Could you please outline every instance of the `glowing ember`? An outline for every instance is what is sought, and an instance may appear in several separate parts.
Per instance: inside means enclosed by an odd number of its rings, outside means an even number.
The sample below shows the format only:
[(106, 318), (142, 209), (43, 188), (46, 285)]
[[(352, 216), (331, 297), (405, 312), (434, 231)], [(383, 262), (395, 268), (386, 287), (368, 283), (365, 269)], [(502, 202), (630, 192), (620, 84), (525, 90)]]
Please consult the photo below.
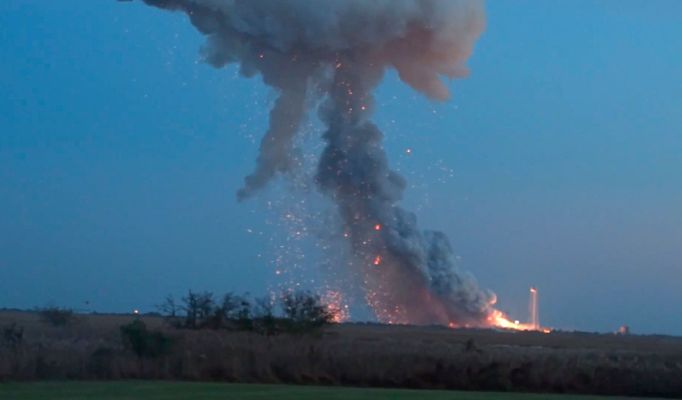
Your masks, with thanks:
[(381, 224), (377, 224), (374, 226), (374, 230), (376, 231), (380, 231), (382, 227)]
[(332, 322), (337, 323), (341, 323), (346, 321), (350, 319), (350, 315), (349, 308), (348, 304), (345, 304), (341, 292), (332, 290), (328, 290), (322, 297), (322, 303), (326, 305), (327, 310), (332, 317)]
[[(466, 62), (484, 26), (484, 11), (478, 2), (410, 1), (396, 8), (393, 2), (329, 2), (322, 12), (308, 12), (309, 4), (299, 1), (280, 1), (278, 7), (268, 8), (256, 1), (176, 0), (144, 0), (148, 4), (167, 9), (185, 11), (199, 31), (208, 37), (204, 58), (216, 68), (232, 62), (248, 76), (262, 75), (262, 81), (278, 92), (254, 171), (237, 194), (239, 201), (250, 198), (279, 176), (302, 175), (294, 171), (312, 171), (296, 150), (308, 124), (305, 116), (316, 110), (323, 128), (324, 150), (317, 152), (314, 181), (320, 193), (333, 201), (338, 211), (335, 227), (346, 227), (350, 236), (341, 250), (349, 255), (349, 263), (360, 266), (350, 272), (352, 283), (372, 299), (370, 305), (380, 321), (390, 323), (441, 324), (497, 326), (507, 318), (486, 320), (494, 310), (489, 301), (492, 294), (480, 287), (472, 277), (459, 271), (454, 264), (455, 257), (445, 233), (420, 229), (413, 213), (399, 206), (407, 185), (399, 173), (390, 168), (381, 140), (384, 136), (372, 119), (375, 104), (374, 93), (387, 69), (396, 70), (398, 77), (430, 99), (444, 102), (449, 96), (449, 88), (440, 78), (464, 77)], [(298, 227), (299, 210), (294, 210), (293, 225), (282, 252), (291, 252), (294, 263), (278, 258), (274, 263), (284, 283), (296, 288), (307, 285), (307, 280), (295, 280), (296, 269), (310, 258), (304, 253), (298, 254), (296, 242), (306, 237), (305, 230)], [(378, 221), (382, 233), (370, 235)], [(330, 260), (324, 264), (344, 264)], [(239, 18), (232, 15), (260, 18)], [(387, 25), (391, 29), (376, 29)]]

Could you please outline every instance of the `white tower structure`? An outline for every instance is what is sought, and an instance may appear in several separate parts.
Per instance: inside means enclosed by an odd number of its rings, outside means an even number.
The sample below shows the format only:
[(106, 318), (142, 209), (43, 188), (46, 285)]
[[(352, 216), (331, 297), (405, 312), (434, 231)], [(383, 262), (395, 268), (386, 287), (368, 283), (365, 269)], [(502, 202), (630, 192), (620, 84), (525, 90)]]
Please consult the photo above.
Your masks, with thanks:
[(540, 330), (540, 326), (538, 306), (538, 292), (536, 287), (530, 287), (530, 302), (529, 306), (530, 320), (531, 330)]

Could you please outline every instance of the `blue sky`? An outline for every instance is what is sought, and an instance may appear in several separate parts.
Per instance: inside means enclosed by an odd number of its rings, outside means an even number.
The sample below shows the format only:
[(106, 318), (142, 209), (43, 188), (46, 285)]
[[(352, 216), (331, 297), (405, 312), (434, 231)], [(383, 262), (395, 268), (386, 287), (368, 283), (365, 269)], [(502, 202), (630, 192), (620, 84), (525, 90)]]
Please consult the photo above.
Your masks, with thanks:
[[(379, 90), (377, 121), (386, 134), (389, 159), (411, 182), (404, 205), (417, 210), (422, 227), (445, 230), (461, 259), (460, 266), (476, 275), (480, 283), (499, 294), (501, 308), (525, 319), (528, 285), (537, 285), (541, 292), (541, 320), (548, 325), (567, 329), (612, 330), (627, 322), (635, 332), (682, 334), (682, 185), (682, 78), (682, 3), (675, 1), (537, 1), (487, 2), (488, 26), (470, 62), (471, 77), (449, 83), (455, 97), (448, 103), (438, 105), (412, 92), (390, 72)], [(233, 66), (218, 71), (200, 62), (201, 38), (183, 16), (160, 12), (136, 2), (5, 0), (0, 7), (0, 307), (33, 307), (51, 303), (79, 308), (87, 300), (99, 310), (151, 309), (164, 295), (192, 289), (263, 292), (273, 281), (274, 245), (287, 233), (267, 221), (277, 217), (266, 206), (268, 200), (283, 195), (277, 187), (246, 203), (237, 204), (234, 194), (250, 169), (273, 95), (258, 79), (241, 79)]]

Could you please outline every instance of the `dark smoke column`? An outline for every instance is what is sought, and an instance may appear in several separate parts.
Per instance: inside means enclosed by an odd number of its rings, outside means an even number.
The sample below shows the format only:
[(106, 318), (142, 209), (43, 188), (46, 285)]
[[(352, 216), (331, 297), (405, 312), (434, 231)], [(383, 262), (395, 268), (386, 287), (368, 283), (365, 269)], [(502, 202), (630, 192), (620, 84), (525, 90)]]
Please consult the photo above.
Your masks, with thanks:
[(423, 234), (418, 230), (415, 215), (400, 208), (395, 204), (401, 199), (405, 184), (404, 179), (388, 167), (385, 153), (381, 145), (383, 133), (369, 120), (373, 106), (372, 91), (381, 79), (382, 69), (365, 62), (369, 57), (362, 56), (360, 62), (346, 59), (339, 60), (327, 100), (320, 110), (320, 117), (329, 128), (324, 135), (327, 145), (321, 157), (318, 169), (318, 181), (321, 188), (334, 199), (338, 205), (353, 252), (365, 270), (363, 282), (366, 286), (367, 300), (381, 321), (400, 323), (454, 323), (478, 325), (488, 317), (491, 294), (479, 289), (474, 279), (456, 271), (453, 254), (445, 234), (438, 232), (427, 232)]
[(262, 142), (256, 169), (248, 178), (237, 196), (241, 199), (248, 197), (279, 173), (290, 170), (294, 139), (305, 112), (306, 97), (319, 96), (324, 100), (317, 113), (327, 127), (324, 136), (326, 144), (318, 165), (317, 178), (320, 189), (337, 204), (346, 238), (352, 251), (355, 271), (368, 303), (381, 321), (399, 323), (435, 323), (457, 325), (489, 325), (493, 314), (494, 294), (479, 287), (474, 278), (456, 268), (451, 247), (444, 233), (418, 230), (415, 215), (398, 207), (405, 187), (404, 179), (389, 168), (382, 144), (382, 133), (370, 120), (373, 107), (372, 93), (387, 68), (395, 68), (404, 82), (435, 100), (445, 100), (449, 94), (440, 77), (460, 77), (467, 72), (463, 65), (483, 27), (482, 4), (474, 0), (332, 0), (325, 2), (297, 0), (145, 0), (149, 5), (186, 12), (193, 24), (209, 38), (203, 51), (208, 62), (217, 67), (233, 62), (238, 63), (244, 76), (261, 75), (266, 83), (279, 91), (280, 95), (271, 112), (269, 129)]

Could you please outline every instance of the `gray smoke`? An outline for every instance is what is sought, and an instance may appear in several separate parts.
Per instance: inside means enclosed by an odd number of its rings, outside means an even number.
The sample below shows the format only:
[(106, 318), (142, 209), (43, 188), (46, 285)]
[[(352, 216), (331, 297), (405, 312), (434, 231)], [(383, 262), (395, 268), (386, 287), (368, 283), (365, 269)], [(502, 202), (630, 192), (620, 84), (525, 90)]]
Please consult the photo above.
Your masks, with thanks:
[(380, 320), (388, 322), (432, 323), (464, 325), (484, 325), (491, 314), (495, 295), (480, 288), (473, 277), (457, 270), (448, 238), (441, 232), (423, 232), (418, 229), (415, 215), (397, 206), (405, 187), (404, 179), (389, 168), (382, 144), (382, 133), (370, 120), (373, 108), (373, 92), (387, 68), (394, 68), (404, 82), (432, 99), (445, 100), (450, 94), (440, 79), (460, 77), (467, 73), (464, 64), (484, 27), (483, 3), (474, 0), (144, 0), (147, 4), (186, 13), (195, 27), (208, 37), (203, 52), (207, 62), (217, 67), (237, 62), (243, 75), (249, 77), (260, 74), (266, 84), (276, 89), (279, 95), (270, 114), (269, 128), (262, 141), (256, 167), (238, 193), (238, 199), (247, 198), (278, 174), (290, 171), (295, 163), (293, 144), (311, 97), (323, 100), (317, 111), (327, 128), (324, 137), (326, 144), (318, 165), (317, 181), (321, 190), (336, 202), (358, 274), (368, 302)]

